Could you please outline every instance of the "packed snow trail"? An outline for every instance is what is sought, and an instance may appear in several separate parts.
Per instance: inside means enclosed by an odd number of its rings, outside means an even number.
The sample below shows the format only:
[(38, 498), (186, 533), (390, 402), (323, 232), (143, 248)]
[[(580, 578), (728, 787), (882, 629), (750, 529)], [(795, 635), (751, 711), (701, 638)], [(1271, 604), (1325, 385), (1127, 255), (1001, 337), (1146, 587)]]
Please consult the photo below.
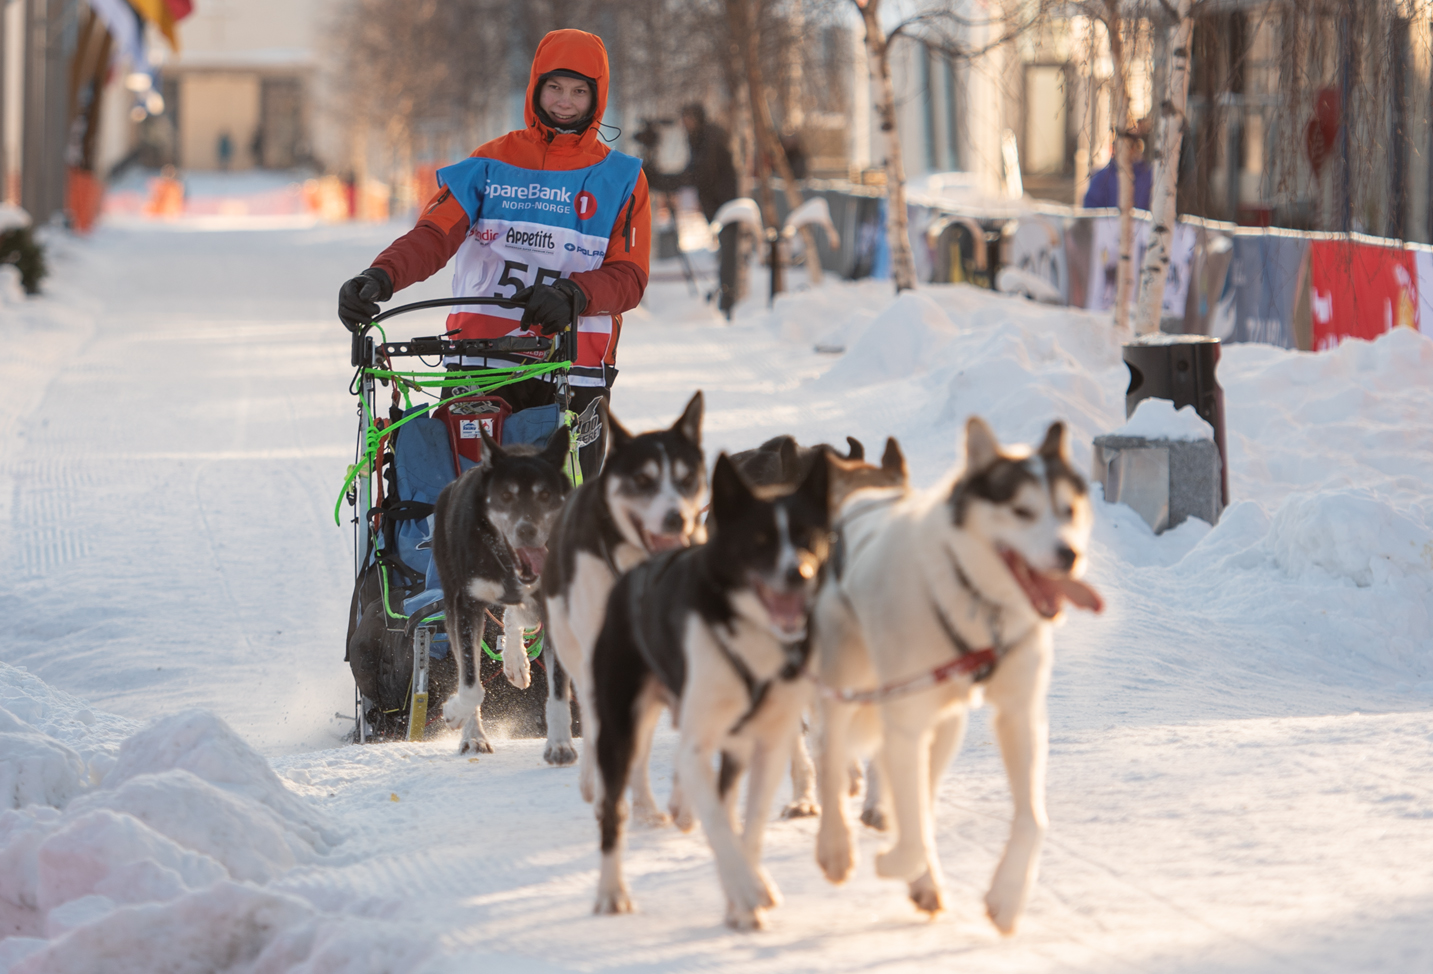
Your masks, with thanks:
[[(1233, 505), (1214, 529), (1192, 521), (1156, 539), (1130, 509), (1098, 503), (1090, 579), (1111, 606), (1102, 617), (1075, 616), (1058, 632), (1051, 702), (1050, 833), (1030, 909), (1015, 939), (1001, 941), (982, 914), (981, 899), (1009, 828), (1008, 788), (982, 711), (941, 787), (937, 822), (949, 912), (928, 923), (870, 865), (883, 837), (863, 830), (856, 879), (837, 889), (814, 866), (814, 821), (772, 823), (767, 863), (786, 900), (764, 934), (726, 932), (712, 857), (700, 833), (634, 830), (627, 859), (637, 915), (593, 918), (597, 838), (591, 810), (577, 797), (576, 770), (543, 766), (540, 741), (503, 741), (479, 762), (456, 756), (454, 741), (340, 748), (353, 691), (341, 647), (352, 577), (349, 529), (333, 526), (332, 503), (354, 447), (347, 337), (333, 316), (337, 287), (394, 236), (394, 227), (265, 231), (103, 230), (90, 242), (60, 244), (50, 298), (0, 305), (0, 336), (17, 351), (0, 369), (9, 394), (0, 410), (0, 605), (8, 619), (0, 656), (0, 764), (21, 809), (0, 816), (0, 937), (0, 970), (256, 970), (384, 971), (930, 971), (1432, 971), (1433, 742), (1433, 344), (1407, 331), (1314, 357), (1259, 347), (1226, 347), (1220, 375), (1228, 399)], [(1057, 416), (1071, 423), (1079, 464), (1088, 466), (1090, 437), (1123, 423), (1124, 368), (1104, 320), (959, 287), (926, 288), (893, 301), (883, 281), (785, 296), (770, 313), (750, 302), (725, 326), (664, 268), (624, 327), (613, 410), (633, 430), (671, 423), (694, 387), (708, 394), (708, 455), (789, 431), (805, 442), (901, 438), (917, 484), (930, 484), (953, 464), (965, 415), (984, 414), (1004, 440), (1032, 440)], [(140, 851), (175, 874), (82, 893)], [(672, 732), (661, 731), (653, 767), (659, 796), (670, 784)], [(445, 294), (445, 274), (399, 299)], [(438, 315), (412, 324), (409, 334), (436, 332)]]

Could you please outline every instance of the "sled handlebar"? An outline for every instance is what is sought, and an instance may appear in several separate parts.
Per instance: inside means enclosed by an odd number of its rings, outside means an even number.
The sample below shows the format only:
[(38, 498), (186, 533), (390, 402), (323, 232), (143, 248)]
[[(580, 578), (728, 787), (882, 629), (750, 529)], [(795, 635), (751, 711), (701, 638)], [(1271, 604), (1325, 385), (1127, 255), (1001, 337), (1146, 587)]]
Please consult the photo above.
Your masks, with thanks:
[(556, 341), (559, 346), (558, 359), (569, 362), (576, 360), (575, 331), (570, 327), (556, 338), (532, 336), (507, 336), (491, 339), (452, 339), (442, 336), (412, 338), (407, 341), (376, 344), (367, 335), (368, 329), (377, 323), (398, 315), (427, 308), (484, 305), (513, 309), (526, 307), (524, 303), (501, 297), (464, 296), (423, 300), (387, 309), (376, 316), (369, 323), (353, 333), (351, 364), (356, 367), (372, 361), (374, 352), (380, 351), (389, 356), (480, 355), (509, 352), (548, 352)]

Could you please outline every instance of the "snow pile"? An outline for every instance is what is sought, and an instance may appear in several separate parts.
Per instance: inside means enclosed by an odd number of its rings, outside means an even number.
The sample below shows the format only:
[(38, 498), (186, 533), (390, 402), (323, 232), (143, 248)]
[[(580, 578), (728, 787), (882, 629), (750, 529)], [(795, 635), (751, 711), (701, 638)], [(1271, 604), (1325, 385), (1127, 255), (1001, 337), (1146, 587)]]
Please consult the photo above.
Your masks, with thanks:
[(0, 708), (0, 809), (39, 804), (57, 807), (64, 805), (83, 790), (86, 768), (82, 759), (70, 748), (38, 732), (5, 709)]
[(1111, 435), (1182, 441), (1213, 440), (1214, 434), (1212, 426), (1199, 416), (1192, 405), (1187, 405), (1176, 411), (1172, 401), (1155, 398), (1146, 398), (1138, 403), (1134, 413), (1124, 425), (1113, 431)]
[(31, 222), (31, 218), (25, 210), (17, 206), (0, 202), (0, 233), (29, 226)]
[[(85, 763), (71, 748), (0, 709), (0, 786), (14, 796), (11, 810), (0, 813), (0, 936), (0, 972), (23, 974), (57, 971), (371, 971), (377, 957), (402, 967), (416, 962), (425, 951), (410, 939), (368, 919), (324, 913), (303, 898), (265, 887), (297, 867), (319, 865), (342, 837), (321, 813), (287, 790), (270, 766), (216, 717), (196, 710), (165, 718), (122, 741), (103, 778), (93, 783)], [(61, 722), (53, 697), (46, 718)]]

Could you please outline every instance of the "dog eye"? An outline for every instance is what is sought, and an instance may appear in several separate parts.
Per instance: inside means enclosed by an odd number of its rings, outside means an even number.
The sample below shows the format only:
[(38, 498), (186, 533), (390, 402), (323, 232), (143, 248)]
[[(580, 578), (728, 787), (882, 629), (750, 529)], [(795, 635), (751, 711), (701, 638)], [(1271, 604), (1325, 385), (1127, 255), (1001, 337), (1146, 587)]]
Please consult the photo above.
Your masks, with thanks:
[(1024, 521), (1032, 521), (1036, 519), (1036, 513), (1030, 508), (1023, 506), (1017, 506), (1011, 509), (1016, 517)]
[(512, 490), (504, 490), (501, 495), (501, 499), (505, 502), (511, 502), (515, 496)]

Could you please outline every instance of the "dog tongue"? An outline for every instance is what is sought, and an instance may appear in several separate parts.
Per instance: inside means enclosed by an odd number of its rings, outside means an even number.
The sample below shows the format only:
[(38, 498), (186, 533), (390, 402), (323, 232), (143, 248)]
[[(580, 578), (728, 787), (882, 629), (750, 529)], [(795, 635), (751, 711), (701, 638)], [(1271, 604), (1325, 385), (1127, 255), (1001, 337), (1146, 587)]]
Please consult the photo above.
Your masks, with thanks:
[(533, 577), (541, 575), (545, 562), (547, 551), (545, 547), (519, 547), (515, 550), (521, 565), (525, 570), (525, 574)]
[(655, 554), (684, 547), (683, 538), (681, 534), (647, 534), (647, 540), (650, 552)]
[(1048, 618), (1053, 618), (1061, 609), (1062, 600), (1067, 599), (1077, 606), (1097, 613), (1103, 610), (1103, 600), (1091, 587), (1080, 581), (1070, 578), (1050, 577), (1033, 570), (1018, 553), (1008, 549), (1000, 553), (1036, 611)]
[(1073, 579), (1066, 578), (1055, 581), (1061, 595), (1079, 607), (1097, 613), (1103, 610), (1103, 601), (1097, 592), (1083, 582)]
[(792, 593), (778, 592), (758, 581), (755, 587), (758, 595), (771, 618), (778, 628), (790, 632), (795, 632), (803, 628), (806, 622), (807, 607), (805, 593), (800, 591)]

